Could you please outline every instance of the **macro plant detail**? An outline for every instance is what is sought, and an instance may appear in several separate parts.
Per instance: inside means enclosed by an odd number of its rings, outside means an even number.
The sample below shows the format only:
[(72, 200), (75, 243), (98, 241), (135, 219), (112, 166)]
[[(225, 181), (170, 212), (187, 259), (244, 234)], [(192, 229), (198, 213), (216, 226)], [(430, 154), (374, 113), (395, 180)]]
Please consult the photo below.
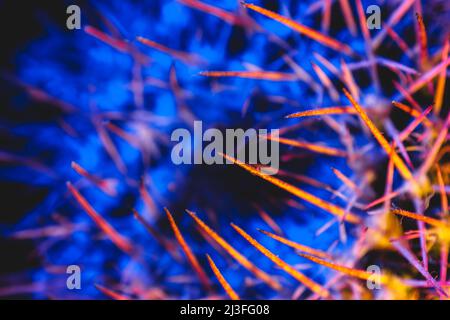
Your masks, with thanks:
[[(450, 194), (448, 66), (449, 62), (448, 1), (392, 0), (252, 1), (160, 0), (156, 1), (79, 1), (81, 25), (65, 20), (77, 11), (65, 2), (32, 17), (41, 27), (18, 43), (7, 66), (0, 69), (4, 89), (2, 116), (3, 137), (1, 179), (7, 213), (1, 222), (0, 242), (8, 269), (0, 274), (0, 296), (52, 299), (338, 299), (427, 299), (449, 299)], [(222, 146), (215, 151), (214, 162), (174, 162), (174, 132), (192, 133), (193, 140), (181, 145), (184, 154), (196, 151), (196, 124), (222, 138), (231, 130), (251, 131), (269, 145), (266, 163), (247, 162)], [(371, 13), (375, 6), (381, 9), (381, 28), (368, 28)], [(68, 288), (69, 266), (77, 285)], [(17, 259), (13, 247), (22, 248)]]

